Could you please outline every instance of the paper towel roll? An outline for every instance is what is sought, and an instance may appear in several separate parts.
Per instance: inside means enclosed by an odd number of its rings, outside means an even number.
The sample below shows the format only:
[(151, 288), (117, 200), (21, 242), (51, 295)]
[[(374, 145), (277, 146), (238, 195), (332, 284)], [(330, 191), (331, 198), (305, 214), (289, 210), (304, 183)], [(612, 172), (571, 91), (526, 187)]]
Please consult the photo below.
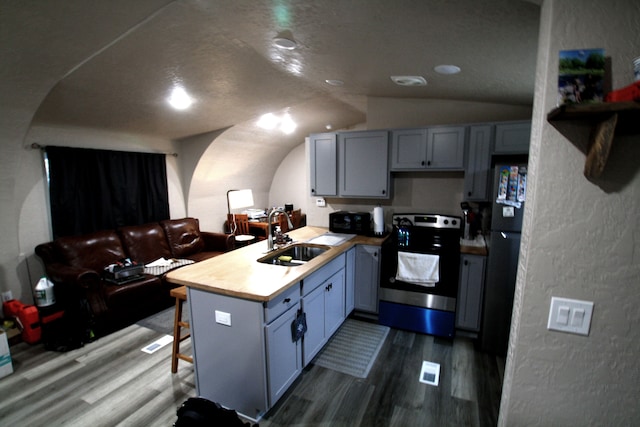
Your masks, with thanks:
[(383, 208), (381, 207), (375, 207), (373, 213), (374, 230), (374, 234), (379, 235), (385, 234), (384, 233), (384, 217)]

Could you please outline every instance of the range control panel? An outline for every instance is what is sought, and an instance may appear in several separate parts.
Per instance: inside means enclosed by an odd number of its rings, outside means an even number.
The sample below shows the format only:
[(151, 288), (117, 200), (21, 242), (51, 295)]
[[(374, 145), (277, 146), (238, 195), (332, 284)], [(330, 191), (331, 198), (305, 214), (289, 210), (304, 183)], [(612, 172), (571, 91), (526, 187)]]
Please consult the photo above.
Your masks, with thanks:
[(399, 227), (405, 226), (403, 227), (410, 226), (436, 228), (446, 228), (459, 229), (462, 223), (462, 219), (460, 217), (435, 214), (406, 213), (404, 214), (393, 214), (393, 223)]

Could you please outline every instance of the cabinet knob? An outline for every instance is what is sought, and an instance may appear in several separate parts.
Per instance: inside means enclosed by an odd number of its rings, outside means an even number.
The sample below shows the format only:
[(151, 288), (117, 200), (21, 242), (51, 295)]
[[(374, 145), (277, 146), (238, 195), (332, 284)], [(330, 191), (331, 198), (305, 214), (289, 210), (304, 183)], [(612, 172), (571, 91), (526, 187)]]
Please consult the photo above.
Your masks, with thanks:
[(315, 193), (315, 191), (312, 187), (311, 192), (311, 193)]
[(464, 263), (465, 266), (468, 265), (468, 260), (465, 260)]
[(332, 288), (332, 284), (329, 284), (325, 289), (328, 291), (330, 291)]
[(284, 304), (287, 304), (291, 302), (291, 299), (289, 298), (285, 298), (283, 301)]
[(425, 161), (421, 161), (421, 166), (424, 166), (425, 165)]
[(386, 190), (383, 189), (382, 192), (383, 196), (384, 195), (386, 194)]
[(472, 193), (470, 190), (468, 193), (468, 196), (471, 196), (472, 194)]
[(427, 164), (428, 166), (431, 165), (431, 161), (427, 161)]

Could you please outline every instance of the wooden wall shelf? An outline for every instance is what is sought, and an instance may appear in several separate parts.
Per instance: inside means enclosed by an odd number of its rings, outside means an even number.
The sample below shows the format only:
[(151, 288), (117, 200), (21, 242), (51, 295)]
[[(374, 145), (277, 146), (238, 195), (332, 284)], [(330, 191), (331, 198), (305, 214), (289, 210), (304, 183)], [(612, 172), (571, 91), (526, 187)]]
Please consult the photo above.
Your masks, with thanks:
[(613, 102), (609, 103), (583, 104), (564, 105), (556, 108), (547, 114), (547, 121), (559, 130), (559, 125), (564, 121), (586, 121), (592, 128), (585, 165), (584, 174), (588, 179), (598, 178), (602, 173), (607, 162), (613, 141), (614, 134), (640, 134), (640, 102)]

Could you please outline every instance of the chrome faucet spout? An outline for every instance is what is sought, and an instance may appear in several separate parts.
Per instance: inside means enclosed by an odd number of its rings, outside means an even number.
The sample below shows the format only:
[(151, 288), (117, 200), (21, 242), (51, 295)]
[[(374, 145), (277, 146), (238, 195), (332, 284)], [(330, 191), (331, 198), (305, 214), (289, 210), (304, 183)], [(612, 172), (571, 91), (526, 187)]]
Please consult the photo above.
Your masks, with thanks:
[(269, 214), (267, 219), (268, 227), (268, 250), (270, 251), (274, 249), (274, 240), (273, 233), (272, 218), (275, 213), (280, 213), (285, 215), (289, 228), (292, 229), (293, 225), (287, 213), (282, 209), (273, 209)]

